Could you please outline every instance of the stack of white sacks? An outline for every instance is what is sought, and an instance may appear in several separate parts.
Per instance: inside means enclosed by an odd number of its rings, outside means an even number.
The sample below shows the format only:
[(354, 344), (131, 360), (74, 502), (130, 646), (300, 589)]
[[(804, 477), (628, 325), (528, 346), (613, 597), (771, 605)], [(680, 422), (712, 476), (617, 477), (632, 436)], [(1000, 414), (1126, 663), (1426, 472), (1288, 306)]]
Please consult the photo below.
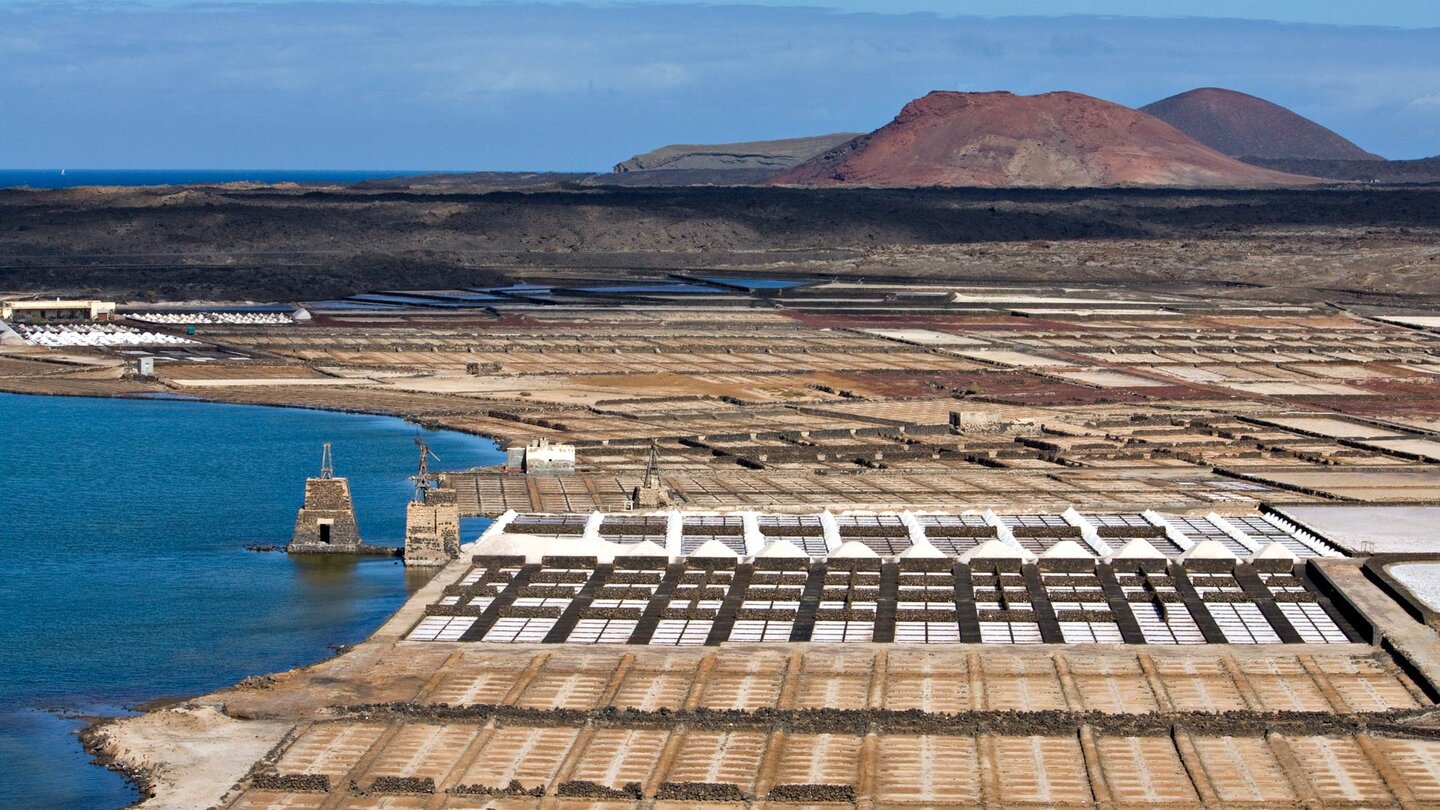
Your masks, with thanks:
[(29, 344), (53, 348), (142, 346), (165, 345), (191, 345), (199, 342), (177, 336), (155, 332), (146, 332), (123, 326), (111, 324), (71, 324), (31, 325), (17, 324), (14, 328)]
[(271, 312), (150, 312), (127, 315), (132, 320), (171, 325), (198, 325), (209, 324), (232, 325), (282, 325), (295, 323), (294, 319), (289, 313)]

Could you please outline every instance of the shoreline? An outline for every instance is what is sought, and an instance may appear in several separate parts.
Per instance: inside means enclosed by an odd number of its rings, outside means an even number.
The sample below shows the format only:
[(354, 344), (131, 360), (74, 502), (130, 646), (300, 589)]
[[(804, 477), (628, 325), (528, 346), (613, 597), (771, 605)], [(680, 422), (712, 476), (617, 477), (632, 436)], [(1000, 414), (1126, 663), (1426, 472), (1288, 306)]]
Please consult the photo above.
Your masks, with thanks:
[[(432, 578), (412, 594), (359, 643), (327, 646), (332, 652), (328, 657), (282, 671), (253, 674), (209, 693), (186, 696), (165, 696), (134, 705), (134, 715), (88, 718), (76, 735), (93, 764), (118, 774), (137, 790), (138, 798), (126, 808), (159, 808), (185, 810), (196, 805), (171, 802), (174, 796), (188, 801), (197, 792), (215, 784), (214, 769), (233, 770), (236, 756), (247, 757), (244, 769), (224, 784), (224, 792), (203, 806), (211, 806), (223, 799), (250, 770), (286, 741), (296, 723), (228, 714), (225, 696), (239, 691), (268, 689), (341, 662), (380, 639), (382, 633), (404, 613), (421, 612), (434, 594), (429, 592), (452, 565), (428, 568)], [(202, 740), (213, 744), (234, 746), (227, 756), (181, 756), (190, 749), (203, 746)], [(258, 722), (260, 735), (246, 735), (243, 724)], [(270, 742), (262, 753), (253, 755), (259, 742)], [(387, 649), (401, 637), (402, 629), (382, 649)], [(417, 618), (406, 615), (405, 628)], [(284, 732), (274, 737), (277, 728)]]
[[(134, 755), (123, 744), (110, 734), (109, 730), (126, 721), (135, 720), (173, 710), (186, 710), (194, 707), (205, 698), (219, 692), (154, 698), (129, 707), (135, 714), (126, 715), (75, 717), (85, 723), (75, 734), (85, 754), (89, 756), (92, 764), (117, 774), (136, 790), (137, 798), (125, 808), (140, 807), (159, 796), (159, 789), (164, 780), (164, 765), (160, 763), (144, 764), (133, 762), (129, 757)], [(319, 666), (346, 654), (359, 645), (332, 645), (325, 647), (333, 652), (328, 657), (284, 672)], [(220, 688), (221, 692), (239, 687), (255, 679), (262, 680), (286, 673), (264, 673), (248, 676), (240, 682)]]
[(395, 418), (424, 429), (434, 431), (446, 431), (489, 440), (495, 443), (498, 450), (506, 449), (509, 438), (476, 431), (435, 421), (425, 420), (403, 412), (330, 406), (321, 404), (230, 401), (189, 394), (169, 394), (165, 392), (138, 391), (126, 393), (55, 391), (31, 391), (15, 390), (6, 386), (4, 379), (0, 379), (0, 394), (35, 397), (62, 397), (79, 399), (128, 400), (170, 402), (191, 402), (225, 406), (285, 409)]
[(105, 726), (122, 718), (97, 718), (89, 722), (75, 733), (85, 754), (89, 756), (93, 766), (103, 768), (119, 775), (126, 783), (134, 788), (137, 794), (137, 799), (126, 807), (136, 807), (157, 796), (155, 774), (148, 770), (130, 765), (111, 753), (107, 750), (108, 740), (104, 733)]
[[(188, 747), (214, 742), (235, 752), (230, 758), (243, 758), (247, 767), (265, 752), (254, 755), (255, 737), (241, 732), (254, 728), (230, 725), (239, 721), (225, 715), (224, 693), (273, 682), (288, 673), (324, 667), (354, 651), (394, 617), (410, 597), (402, 587), (395, 609), (374, 618), (376, 623), (359, 641), (342, 639), (344, 628), (313, 648), (300, 665), (289, 670), (259, 670), (237, 681), (227, 681), (211, 691), (161, 694), (133, 702), (112, 702), (113, 713), (63, 705), (36, 703), (27, 707), (79, 725), (64, 730), (63, 736), (78, 741), (84, 756), (75, 762), (79, 768), (99, 767), (121, 776), (131, 797), (125, 807), (145, 805), (159, 795), (175, 793), (184, 797), (167, 806), (182, 808), (209, 805), (192, 803), (193, 791), (173, 791), (167, 775), (175, 771), (174, 756)], [(500, 444), (488, 435), (452, 429), (399, 414), (357, 409), (216, 401), (200, 397), (155, 397), (151, 391), (17, 391), (8, 389), (0, 380), (0, 394), (35, 397), (59, 397), (97, 400), (170, 401), (255, 408), (284, 408), (400, 420), (407, 424)], [(165, 726), (174, 726), (174, 718), (188, 718), (191, 726), (202, 730), (179, 746), (158, 756), (130, 745), (132, 729), (159, 722), (145, 736), (152, 737)], [(169, 718), (161, 724), (158, 720), (142, 722), (147, 718)], [(396, 557), (401, 547), (393, 546)]]
[[(398, 643), (445, 586), (470, 564), (464, 553), (447, 566), (429, 568), (432, 577), (411, 595), (366, 638), (323, 659), (287, 670), (253, 675), (208, 693), (186, 698), (170, 699), (167, 704), (134, 716), (99, 719), (80, 731), (82, 746), (97, 764), (117, 773), (136, 786), (142, 796), (129, 807), (151, 810), (189, 810), (221, 804), (256, 765), (263, 765), (307, 720), (328, 710), (334, 688), (362, 689), (374, 685), (363, 682), (369, 670)], [(282, 693), (283, 706), (265, 707), (262, 693)], [(312, 677), (323, 679), (323, 683), (308, 683)]]

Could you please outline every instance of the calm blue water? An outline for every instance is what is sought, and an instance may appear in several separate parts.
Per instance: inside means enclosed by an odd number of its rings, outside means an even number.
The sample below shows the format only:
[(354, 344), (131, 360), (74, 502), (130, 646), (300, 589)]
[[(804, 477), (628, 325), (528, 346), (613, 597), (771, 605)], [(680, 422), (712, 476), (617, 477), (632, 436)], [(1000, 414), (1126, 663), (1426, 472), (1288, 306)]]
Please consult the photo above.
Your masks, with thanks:
[(427, 171), (387, 170), (123, 170), (66, 169), (39, 170), (14, 170), (0, 169), (0, 188), (27, 186), (34, 188), (67, 188), (92, 185), (121, 186), (212, 184), (235, 182), (349, 184), (366, 180), (436, 173)]
[[(423, 580), (390, 559), (330, 560), (245, 551), (246, 543), (286, 543), (303, 493), (303, 479), (318, 470), (321, 443), (332, 442), (337, 473), (350, 477), (361, 531), (367, 542), (401, 545), (418, 429), (400, 420), (360, 415), (176, 401), (29, 397), (0, 394), (5, 457), (0, 465), (0, 777), (0, 808), (116, 808), (135, 799), (120, 777), (89, 764), (71, 732), (81, 724), (44, 709), (106, 714), (150, 699), (207, 692), (253, 674), (282, 670), (326, 658), (331, 644), (357, 643), (382, 623)], [(425, 434), (445, 468), (498, 463), (504, 457), (489, 440), (448, 432)], [(484, 524), (470, 521), (464, 534), (471, 537)]]

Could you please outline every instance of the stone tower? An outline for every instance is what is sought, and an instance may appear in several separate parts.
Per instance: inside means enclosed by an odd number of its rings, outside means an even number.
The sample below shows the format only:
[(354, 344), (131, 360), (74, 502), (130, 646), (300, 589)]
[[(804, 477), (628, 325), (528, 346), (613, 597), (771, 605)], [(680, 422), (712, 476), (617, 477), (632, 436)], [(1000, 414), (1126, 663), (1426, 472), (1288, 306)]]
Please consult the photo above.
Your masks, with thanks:
[(355, 517), (348, 479), (334, 476), (330, 443), (325, 443), (323, 450), (320, 476), (310, 478), (306, 481), (304, 502), (297, 516), (292, 539), (286, 550), (293, 553), (356, 553), (362, 544)]
[(411, 480), (416, 484), (413, 500), (407, 505), (404, 564), (422, 566), (445, 565), (459, 556), (459, 514), (457, 492), (451, 487), (443, 486), (440, 478), (428, 472), (428, 459), (434, 455), (424, 443), (417, 438), (416, 443), (420, 449), (418, 472)]
[(460, 537), (459, 512), (456, 492), (453, 488), (436, 487), (426, 489), (421, 500), (410, 502), (407, 507), (404, 564), (422, 566), (445, 565), (459, 556)]

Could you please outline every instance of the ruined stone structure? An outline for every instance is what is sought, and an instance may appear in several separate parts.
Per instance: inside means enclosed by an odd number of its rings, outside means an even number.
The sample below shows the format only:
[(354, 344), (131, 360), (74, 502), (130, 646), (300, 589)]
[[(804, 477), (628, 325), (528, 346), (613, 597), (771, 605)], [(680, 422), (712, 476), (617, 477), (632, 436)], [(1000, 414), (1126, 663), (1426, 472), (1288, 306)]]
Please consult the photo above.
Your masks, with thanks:
[(459, 556), (460, 536), (459, 511), (456, 492), (453, 488), (436, 487), (425, 489), (421, 500), (412, 500), (407, 507), (404, 559), (405, 565), (445, 565)]
[(670, 505), (672, 496), (660, 473), (657, 444), (652, 441), (650, 453), (644, 478), (640, 486), (634, 489), (631, 499), (631, 508), (660, 508)]
[(324, 445), (320, 477), (307, 478), (304, 502), (297, 516), (292, 539), (286, 550), (292, 553), (360, 553), (362, 542), (356, 521), (348, 479), (334, 476), (329, 443)]
[(996, 413), (980, 411), (952, 411), (950, 415), (950, 425), (956, 432), (964, 434), (988, 434), (1009, 432), (1015, 428), (1014, 422), (1003, 419)]
[(445, 565), (459, 556), (459, 508), (456, 490), (443, 482), (439, 476), (429, 472), (428, 461), (434, 455), (418, 437), (415, 442), (419, 449), (418, 472), (410, 478), (415, 484), (414, 496), (407, 507), (406, 532), (403, 556), (405, 564), (427, 566)]

